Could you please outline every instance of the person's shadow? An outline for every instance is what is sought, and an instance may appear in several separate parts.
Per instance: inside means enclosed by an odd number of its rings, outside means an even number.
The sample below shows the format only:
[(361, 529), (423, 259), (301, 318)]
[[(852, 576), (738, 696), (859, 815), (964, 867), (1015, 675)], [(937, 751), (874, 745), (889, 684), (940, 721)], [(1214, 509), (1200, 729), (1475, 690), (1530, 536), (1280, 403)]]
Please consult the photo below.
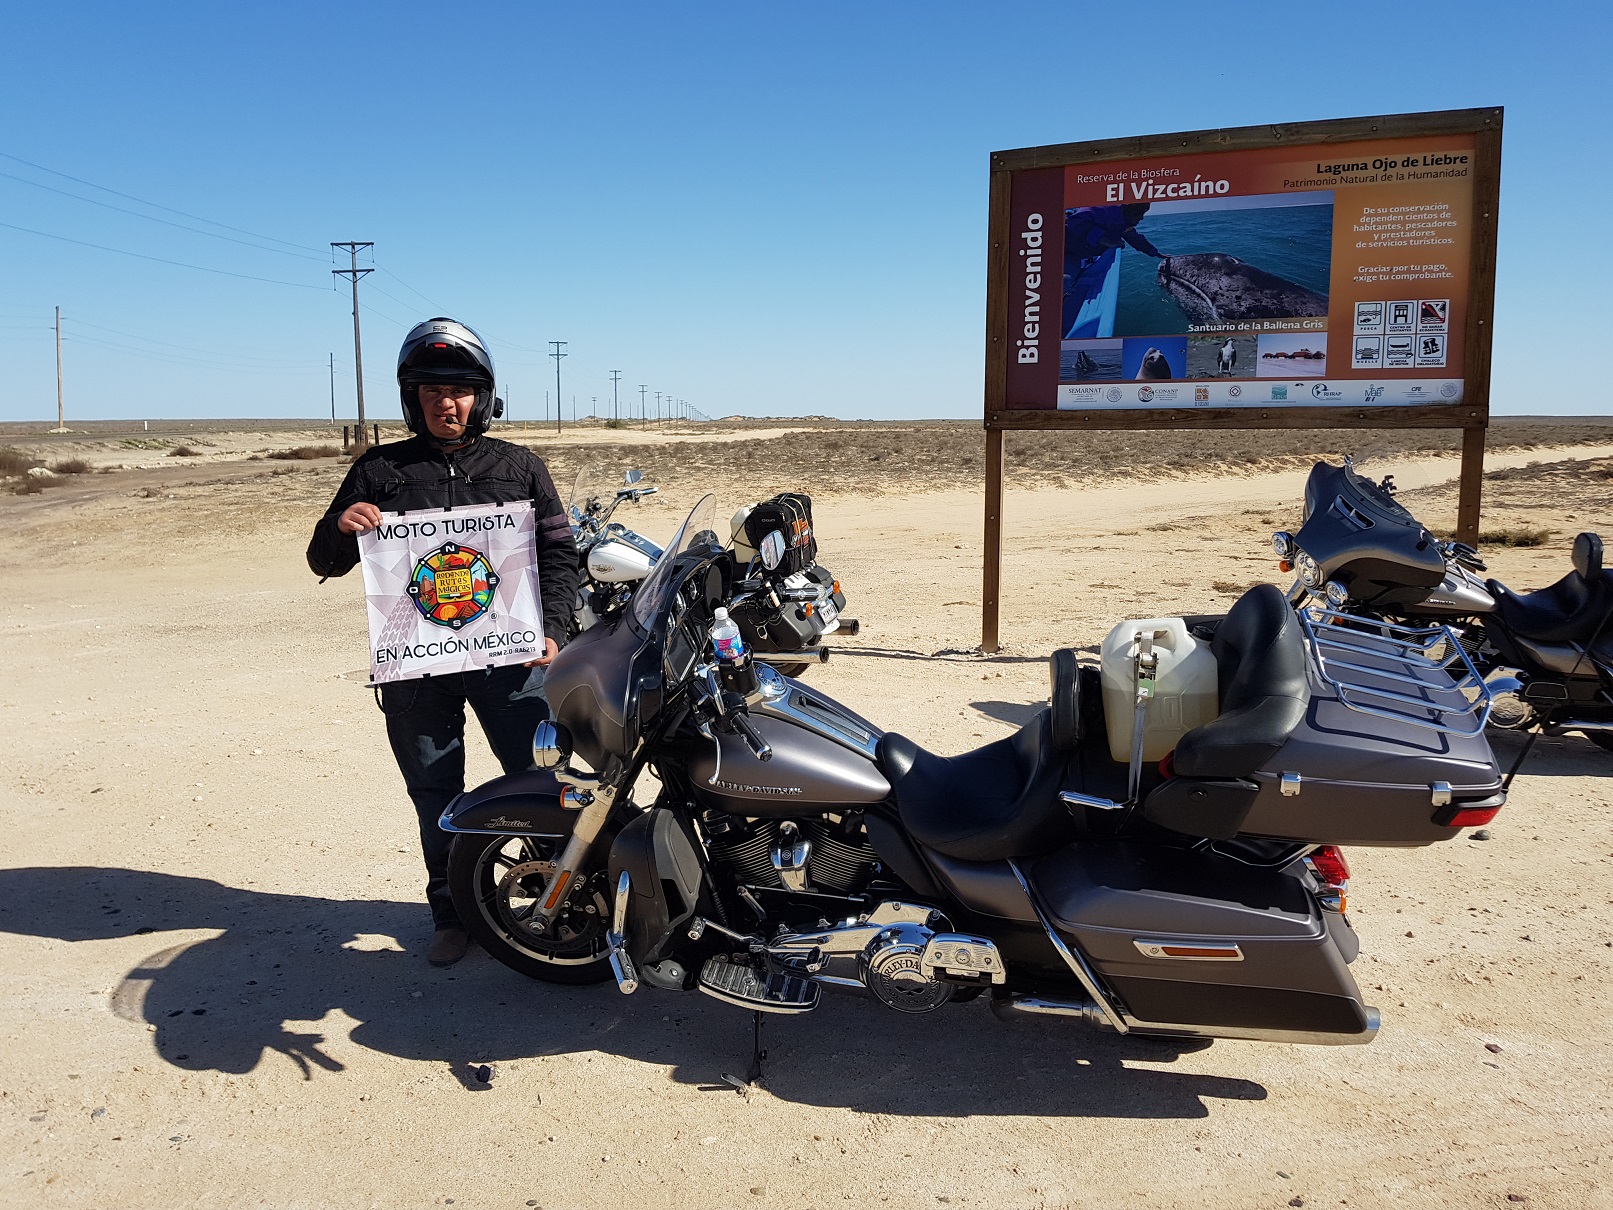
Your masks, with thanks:
[[(393, 1056), (444, 1064), (469, 1091), (484, 1090), (500, 1061), (572, 1052), (603, 1051), (671, 1068), (674, 1080), (731, 1094), (725, 1075), (744, 1076), (751, 1057), (752, 1016), (701, 995), (645, 990), (625, 998), (610, 983), (581, 989), (531, 982), (477, 952), (450, 971), (434, 970), (421, 957), (425, 909), (417, 903), (332, 899), (244, 890), (204, 879), (116, 868), (36, 867), (0, 871), (0, 931), (77, 942), (152, 934), (153, 950), (112, 992), (112, 1009), (122, 1019), (154, 1025), (157, 1053), (178, 1068), (245, 1073), (276, 1051), (297, 1065), (307, 1079), (345, 1071), (316, 1025), (335, 1009), (358, 1022), (349, 1035), (355, 1043)], [(1001, 1025), (977, 1001), (914, 1019), (853, 995), (830, 995), (805, 1017), (767, 1018), (765, 1088), (780, 1099), (873, 1112), (928, 1115), (1021, 1114), (1153, 1118), (1206, 1116), (1204, 1098), (1261, 1100), (1266, 1089), (1249, 1080), (1158, 1069), (1203, 1044), (1126, 1039), (1056, 1018)], [(222, 929), (217, 937), (175, 945), (156, 934), (187, 929)], [(1226, 1043), (1225, 1054), (1235, 1062), (1239, 1044)]]

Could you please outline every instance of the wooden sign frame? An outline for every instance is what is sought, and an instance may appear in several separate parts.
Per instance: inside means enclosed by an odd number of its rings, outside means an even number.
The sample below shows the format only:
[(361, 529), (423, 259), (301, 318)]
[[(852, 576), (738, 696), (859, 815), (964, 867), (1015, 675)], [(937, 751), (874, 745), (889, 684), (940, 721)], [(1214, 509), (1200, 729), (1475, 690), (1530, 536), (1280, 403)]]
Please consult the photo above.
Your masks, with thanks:
[[(985, 388), (986, 480), (982, 650), (998, 650), (1002, 544), (1003, 436), (1006, 430), (1344, 428), (1461, 428), (1463, 435), (1457, 538), (1471, 543), (1477, 537), (1485, 430), (1489, 419), (1490, 363), (1503, 111), (1496, 107), (1165, 134), (1000, 151), (990, 155), (990, 173)], [(1015, 174), (1031, 170), (1210, 153), (1364, 142), (1461, 134), (1474, 137), (1473, 196), (1464, 325), (1462, 398), (1459, 402), (1373, 406), (1166, 407), (1145, 409), (1058, 410), (1008, 406), (1009, 368), (1015, 346), (1010, 331), (1011, 209)]]

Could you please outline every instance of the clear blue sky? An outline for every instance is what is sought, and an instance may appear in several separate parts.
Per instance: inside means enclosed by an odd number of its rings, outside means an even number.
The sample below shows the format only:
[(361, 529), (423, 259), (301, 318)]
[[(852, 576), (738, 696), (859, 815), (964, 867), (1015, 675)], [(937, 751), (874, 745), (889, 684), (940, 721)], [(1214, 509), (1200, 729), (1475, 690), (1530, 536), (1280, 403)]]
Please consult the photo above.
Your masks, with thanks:
[[(331, 290), (329, 240), (373, 239), (378, 272), (363, 282), (367, 397), (373, 415), (397, 415), (392, 361), (406, 325), (443, 309), (490, 337), (517, 416), (534, 414), (554, 379), (545, 341), (569, 340), (564, 394), (609, 399), (608, 370), (688, 400), (708, 415), (819, 412), (849, 417), (978, 416), (981, 408), (987, 157), (993, 149), (1174, 130), (1496, 104), (1507, 106), (1493, 396), (1496, 412), (1606, 413), (1613, 257), (1599, 226), (1612, 192), (1613, 47), (1607, 5), (1428, 3), (1407, 7), (1272, 4), (868, 4), (804, 5), (301, 4), (29, 5), (7, 10), (0, 152), (254, 235), (224, 231), (0, 158), (0, 288), (0, 350), (10, 371), (0, 420), (54, 416), (51, 307), (64, 309), (69, 417), (324, 415), (328, 408), (327, 352), (336, 353), (338, 412), (352, 414), (352, 340), (347, 295)], [(10, 179), (15, 176), (259, 245), (263, 234), (313, 251), (286, 256), (148, 221)], [(67, 244), (16, 227), (302, 286), (243, 280)]]

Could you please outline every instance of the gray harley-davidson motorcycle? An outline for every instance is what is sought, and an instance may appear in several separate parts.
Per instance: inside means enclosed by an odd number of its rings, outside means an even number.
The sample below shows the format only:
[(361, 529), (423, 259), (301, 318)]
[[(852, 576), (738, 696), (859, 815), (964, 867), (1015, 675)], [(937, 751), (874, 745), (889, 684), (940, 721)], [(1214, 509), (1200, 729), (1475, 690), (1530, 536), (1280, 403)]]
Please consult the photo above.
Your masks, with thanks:
[[(1486, 688), (1438, 651), (1339, 625), (1323, 612), (1294, 611), (1274, 586), (1253, 588), (1221, 619), (1194, 619), (1194, 633), (1217, 665), (1215, 716), (1182, 734), (1164, 761), (1142, 761), (1144, 722), (1169, 699), (1149, 633), (1137, 633), (1126, 718), (1107, 713), (1095, 670), (1055, 652), (1051, 703), (1015, 735), (955, 757), (938, 757), (769, 667), (719, 661), (710, 640), (714, 612), (734, 590), (715, 528), (715, 502), (708, 496), (691, 514), (619, 620), (583, 631), (553, 662), (546, 682), (555, 720), (537, 729), (533, 770), (495, 779), (455, 799), (440, 821), (454, 836), (449, 878), (460, 914), (480, 944), (507, 966), (542, 980), (702, 992), (740, 1008), (791, 1014), (816, 1008), (824, 984), (863, 989), (892, 1009), (918, 1014), (985, 995), (997, 1015), (1064, 1015), (1124, 1033), (1331, 1043), (1370, 1042), (1379, 1022), (1348, 970), (1359, 944), (1345, 911), (1348, 871), (1336, 845), (1425, 846), (1492, 818), (1505, 799), (1485, 734)], [(1113, 759), (1108, 730), (1131, 723), (1131, 761)], [(651, 802), (636, 802), (634, 789), (647, 771), (660, 783)]]

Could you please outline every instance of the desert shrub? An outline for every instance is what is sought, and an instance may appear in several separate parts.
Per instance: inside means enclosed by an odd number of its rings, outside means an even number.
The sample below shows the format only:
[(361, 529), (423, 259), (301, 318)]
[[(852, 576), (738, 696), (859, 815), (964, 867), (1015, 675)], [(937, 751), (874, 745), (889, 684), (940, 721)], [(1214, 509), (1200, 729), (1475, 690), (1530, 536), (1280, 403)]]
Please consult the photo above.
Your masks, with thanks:
[(1553, 535), (1555, 531), (1545, 528), (1520, 525), (1497, 529), (1482, 531), (1479, 535), (1479, 544), (1486, 545), (1521, 547), (1537, 547), (1545, 545)]
[(306, 445), (293, 448), (268, 451), (267, 458), (279, 460), (314, 460), (322, 458), (340, 456), (341, 451), (332, 445)]
[(8, 485), (12, 494), (23, 495), (37, 494), (43, 491), (45, 484), (40, 478), (30, 477), (24, 477)]
[(195, 457), (202, 456), (200, 451), (186, 445), (179, 445), (168, 450), (167, 456), (174, 457)]
[(80, 458), (70, 458), (51, 463), (50, 468), (54, 473), (63, 475), (82, 474), (91, 472), (93, 467), (87, 460)]
[(0, 447), (0, 475), (22, 475), (32, 468), (41, 464), (39, 460), (32, 458), (15, 447)]

